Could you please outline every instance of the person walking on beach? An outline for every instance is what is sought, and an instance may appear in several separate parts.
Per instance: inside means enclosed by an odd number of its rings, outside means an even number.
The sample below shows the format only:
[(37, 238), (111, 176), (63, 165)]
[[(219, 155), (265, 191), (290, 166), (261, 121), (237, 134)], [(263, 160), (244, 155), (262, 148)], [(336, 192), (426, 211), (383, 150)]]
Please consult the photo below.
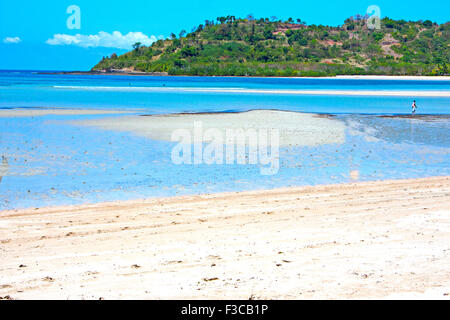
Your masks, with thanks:
[(5, 175), (6, 177), (6, 174), (8, 170), (8, 162), (6, 157), (4, 156), (2, 156), (2, 163), (0, 165), (0, 183)]
[(415, 114), (417, 107), (416, 102), (414, 99), (412, 106), (412, 114)]

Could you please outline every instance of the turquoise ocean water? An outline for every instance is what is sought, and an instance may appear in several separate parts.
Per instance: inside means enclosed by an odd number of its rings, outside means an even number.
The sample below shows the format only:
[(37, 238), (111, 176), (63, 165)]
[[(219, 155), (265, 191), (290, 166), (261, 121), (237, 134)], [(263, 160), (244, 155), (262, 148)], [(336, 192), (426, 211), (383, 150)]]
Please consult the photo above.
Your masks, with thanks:
[[(128, 133), (107, 131), (70, 124), (70, 120), (99, 118), (112, 115), (18, 117), (10, 118), (0, 117), (0, 155), (2, 159), (0, 190), (0, 209), (6, 209), (176, 195), (348, 182), (352, 180), (349, 172), (358, 171), (360, 181), (422, 177), (450, 174), (450, 97), (412, 97), (408, 95), (397, 97), (336, 95), (302, 95), (283, 93), (282, 90), (299, 90), (450, 91), (450, 81), (426, 80), (375, 80), (197, 77), (94, 76), (80, 75), (48, 75), (30, 71), (0, 71), (0, 109), (29, 108), (74, 108), (131, 110), (137, 114), (152, 114), (190, 112), (232, 112), (256, 109), (274, 109), (301, 112), (330, 114), (347, 125), (345, 142), (340, 144), (326, 144), (314, 147), (293, 147), (280, 149), (280, 170), (275, 176), (261, 176), (258, 165), (175, 165), (171, 163), (170, 153), (174, 143), (151, 140)], [(419, 116), (413, 119), (397, 116), (410, 113), (410, 106), (413, 99), (417, 100)], [(247, 89), (260, 90), (254, 93), (238, 92)], [(264, 93), (264, 90), (278, 90), (282, 93)], [(190, 92), (189, 88), (203, 90), (199, 92)]]

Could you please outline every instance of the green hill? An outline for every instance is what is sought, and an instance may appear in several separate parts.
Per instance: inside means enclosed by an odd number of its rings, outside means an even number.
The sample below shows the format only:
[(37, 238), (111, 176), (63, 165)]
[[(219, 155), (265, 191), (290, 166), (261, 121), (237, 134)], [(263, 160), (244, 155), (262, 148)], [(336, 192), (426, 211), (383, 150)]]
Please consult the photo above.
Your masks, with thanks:
[(115, 54), (104, 58), (91, 70), (96, 71), (110, 71), (165, 72), (171, 75), (275, 76), (324, 76), (361, 74), (384, 75), (444, 75), (449, 73), (450, 61), (450, 22), (439, 25), (428, 20), (415, 22), (385, 18), (381, 20), (381, 29), (369, 30), (366, 18), (358, 15), (346, 20), (342, 26), (334, 27), (319, 25), (308, 25), (299, 19), (284, 21), (277, 20), (276, 17), (256, 19), (250, 16), (245, 19), (230, 16), (217, 18), (216, 22), (207, 20), (189, 33), (183, 30), (178, 35), (172, 34), (170, 40), (159, 40), (148, 47), (135, 44), (135, 49), (121, 56)]

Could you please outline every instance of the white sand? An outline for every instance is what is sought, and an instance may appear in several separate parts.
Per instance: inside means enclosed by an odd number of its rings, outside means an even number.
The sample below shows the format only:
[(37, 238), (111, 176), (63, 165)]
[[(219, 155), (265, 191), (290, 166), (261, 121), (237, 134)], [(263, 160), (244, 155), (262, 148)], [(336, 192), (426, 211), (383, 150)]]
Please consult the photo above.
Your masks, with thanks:
[(396, 76), (376, 75), (340, 75), (333, 78), (342, 79), (358, 79), (379, 80), (424, 80), (445, 81), (450, 81), (450, 76)]
[(178, 129), (188, 129), (193, 135), (194, 121), (201, 121), (204, 131), (210, 128), (217, 128), (225, 138), (226, 129), (253, 129), (257, 130), (262, 129), (278, 129), (280, 136), (280, 146), (300, 145), (307, 146), (336, 143), (343, 143), (345, 139), (345, 125), (342, 121), (316, 116), (318, 115), (293, 112), (266, 110), (256, 110), (248, 112), (234, 113), (190, 114), (158, 115), (148, 116), (126, 116), (118, 118), (108, 118), (79, 121), (72, 121), (72, 124), (93, 126), (101, 129), (126, 132), (156, 140), (171, 141), (172, 132)]
[(51, 115), (61, 115), (65, 116), (70, 115), (90, 115), (113, 114), (122, 114), (135, 113), (136, 111), (129, 110), (125, 111), (117, 110), (105, 110), (83, 109), (69, 109), (55, 108), (43, 109), (21, 108), (17, 108), (13, 109), (0, 109), (0, 117), (33, 117)]
[[(268, 77), (270, 78), (287, 79), (285, 78), (296, 79), (353, 79), (357, 79), (378, 80), (425, 80), (446, 81), (450, 81), (450, 76), (401, 76), (379, 75), (338, 75), (331, 77)], [(267, 77), (249, 77), (252, 78), (269, 78)], [(248, 78), (247, 76), (243, 78)]]
[(0, 297), (8, 295), (18, 299), (202, 299), (342, 299), (387, 298), (450, 298), (449, 247), (450, 204), (450, 177), (429, 178), (257, 191), (105, 203), (88, 205), (6, 211), (0, 212)]

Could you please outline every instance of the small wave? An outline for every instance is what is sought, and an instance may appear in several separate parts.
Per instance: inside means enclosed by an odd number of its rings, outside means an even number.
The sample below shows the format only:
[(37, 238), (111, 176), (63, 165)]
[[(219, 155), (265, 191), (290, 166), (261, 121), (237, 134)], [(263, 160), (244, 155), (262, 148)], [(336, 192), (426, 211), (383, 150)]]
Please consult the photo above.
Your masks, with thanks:
[(249, 89), (242, 88), (226, 87), (228, 88), (214, 87), (149, 87), (127, 86), (52, 86), (53, 88), (62, 89), (68, 89), (91, 90), (106, 90), (111, 91), (109, 90), (120, 91), (222, 91), (243, 90), (247, 90)]
[(393, 96), (416, 97), (450, 97), (450, 91), (402, 90), (404, 91), (396, 90), (324, 90), (320, 89), (314, 90), (292, 89), (262, 89), (240, 88), (235, 88), (199, 87), (133, 87), (91, 86), (53, 86), (54, 88), (61, 89), (91, 90), (94, 91), (114, 91), (137, 92), (182, 92), (205, 93), (233, 93), (268, 94), (308, 95), (328, 95), (367, 96)]

